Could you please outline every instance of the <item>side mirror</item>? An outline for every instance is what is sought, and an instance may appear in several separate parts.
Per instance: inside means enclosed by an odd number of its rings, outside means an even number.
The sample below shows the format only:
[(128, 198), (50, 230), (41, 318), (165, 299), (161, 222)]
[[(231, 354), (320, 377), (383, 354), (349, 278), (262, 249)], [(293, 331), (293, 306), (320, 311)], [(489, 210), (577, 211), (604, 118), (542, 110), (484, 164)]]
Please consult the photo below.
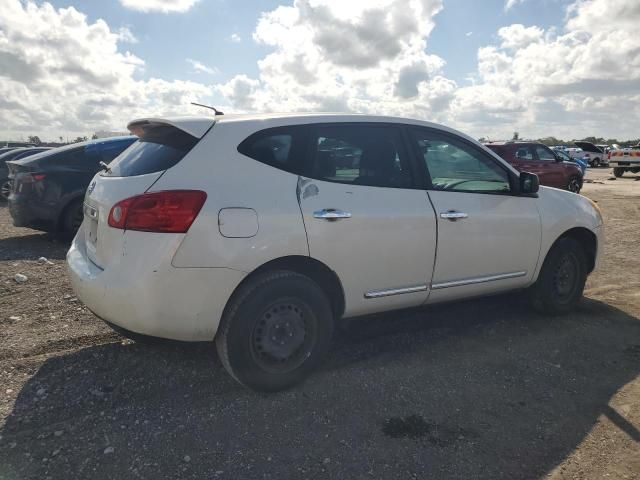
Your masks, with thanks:
[(539, 192), (539, 179), (537, 175), (532, 173), (526, 172), (521, 172), (519, 176), (520, 193), (525, 194), (531, 194)]

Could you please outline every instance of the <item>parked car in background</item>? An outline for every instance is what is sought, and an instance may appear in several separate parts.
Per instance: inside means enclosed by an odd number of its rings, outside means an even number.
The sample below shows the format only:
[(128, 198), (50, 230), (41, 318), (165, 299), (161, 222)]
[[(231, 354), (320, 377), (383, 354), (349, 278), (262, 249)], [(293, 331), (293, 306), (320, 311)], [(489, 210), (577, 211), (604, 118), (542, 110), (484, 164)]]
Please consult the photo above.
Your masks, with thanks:
[(591, 167), (596, 168), (603, 166), (608, 166), (609, 162), (605, 151), (598, 146), (590, 142), (580, 141), (575, 141), (574, 144), (581, 149), (584, 153), (583, 158), (588, 162)]
[(542, 185), (564, 189), (576, 193), (581, 190), (583, 182), (583, 172), (574, 161), (562, 161), (549, 147), (537, 142), (515, 141), (507, 142), (492, 142), (484, 145), (519, 170), (534, 173), (538, 176)]
[(573, 159), (584, 159), (585, 155), (585, 153), (581, 148), (575, 147), (566, 147), (564, 151)]
[(10, 148), (8, 151), (0, 152), (0, 201), (7, 201), (10, 191), (11, 185), (8, 176), (9, 176), (6, 161), (12, 160), (16, 160), (50, 149), (49, 147), (34, 147), (32, 148)]
[(588, 163), (582, 159), (577, 158), (573, 158), (569, 156), (565, 149), (559, 149), (552, 147), (552, 150), (560, 161), (571, 162), (575, 163), (579, 166), (584, 178), (584, 175), (588, 166)]
[(640, 172), (640, 144), (629, 148), (613, 150), (611, 150), (608, 155), (610, 164), (613, 168), (614, 177), (622, 177), (625, 172), (638, 173)]
[(91, 179), (101, 167), (100, 162), (107, 164), (133, 143), (137, 137), (129, 136), (77, 143), (39, 153), (22, 159), (7, 162), (11, 187), (8, 199), (10, 212), (15, 226), (26, 227), (47, 231), (74, 232), (81, 223), (83, 215), (82, 199)]
[(85, 217), (66, 257), (74, 291), (93, 313), (127, 335), (215, 342), (223, 365), (237, 381), (256, 390), (283, 390), (302, 380), (319, 364), (342, 318), (527, 288), (536, 308), (551, 315), (570, 312), (581, 298), (587, 275), (595, 268), (601, 240), (602, 218), (596, 205), (586, 197), (538, 185), (536, 174), (521, 172), (470, 137), (443, 126), (416, 120), (362, 115), (296, 114), (140, 119), (128, 125), (141, 139), (93, 178), (85, 199)]

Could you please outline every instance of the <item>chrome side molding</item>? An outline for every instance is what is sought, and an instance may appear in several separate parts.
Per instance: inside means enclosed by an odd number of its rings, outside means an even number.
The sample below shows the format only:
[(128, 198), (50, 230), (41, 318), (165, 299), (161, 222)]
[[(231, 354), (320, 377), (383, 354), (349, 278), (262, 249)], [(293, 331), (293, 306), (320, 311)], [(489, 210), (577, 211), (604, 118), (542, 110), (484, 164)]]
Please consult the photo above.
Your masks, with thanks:
[(407, 287), (385, 290), (381, 290), (366, 292), (363, 296), (368, 299), (385, 297), (390, 296), (409, 293), (413, 293), (425, 291), (429, 288), (426, 284), (424, 285), (419, 285)]
[(471, 278), (438, 283), (432, 284), (432, 290), (461, 286), (483, 283), (507, 279), (522, 277), (526, 275), (527, 271), (517, 271), (519, 272), (514, 272), (499, 274), (488, 276)]

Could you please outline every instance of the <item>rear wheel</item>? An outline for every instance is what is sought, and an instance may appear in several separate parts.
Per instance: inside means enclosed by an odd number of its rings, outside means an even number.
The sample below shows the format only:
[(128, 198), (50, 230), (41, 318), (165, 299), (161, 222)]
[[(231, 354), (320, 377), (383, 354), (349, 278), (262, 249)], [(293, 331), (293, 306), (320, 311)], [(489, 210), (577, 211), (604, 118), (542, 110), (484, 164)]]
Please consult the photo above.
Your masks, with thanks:
[(601, 167), (600, 166), (600, 160), (599, 158), (595, 158), (592, 163), (592, 167), (595, 168)]
[(77, 231), (82, 223), (84, 214), (83, 209), (83, 203), (82, 198), (71, 202), (65, 209), (62, 215), (60, 224), (62, 233), (73, 234)]
[(556, 315), (568, 313), (578, 304), (582, 296), (587, 275), (587, 262), (585, 253), (581, 244), (573, 238), (566, 237), (557, 241), (548, 253), (536, 282), (530, 289), (530, 298), (535, 309), (547, 315)]
[(614, 167), (613, 169), (613, 173), (616, 178), (618, 178), (622, 177), (625, 171), (625, 169), (620, 167)]
[(0, 200), (4, 201), (8, 201), (8, 198), (11, 192), (11, 181), (8, 179), (0, 179)]
[(277, 391), (291, 387), (308, 376), (318, 364), (328, 349), (333, 329), (333, 315), (329, 300), (323, 290), (311, 279), (298, 273), (287, 271), (276, 271), (258, 275), (242, 287), (232, 298), (225, 311), (216, 338), (217, 351), (226, 370), (240, 383), (252, 389), (262, 391)]
[(579, 193), (581, 189), (581, 183), (580, 178), (576, 176), (572, 176), (569, 180), (567, 184), (567, 190), (572, 192), (575, 193)]

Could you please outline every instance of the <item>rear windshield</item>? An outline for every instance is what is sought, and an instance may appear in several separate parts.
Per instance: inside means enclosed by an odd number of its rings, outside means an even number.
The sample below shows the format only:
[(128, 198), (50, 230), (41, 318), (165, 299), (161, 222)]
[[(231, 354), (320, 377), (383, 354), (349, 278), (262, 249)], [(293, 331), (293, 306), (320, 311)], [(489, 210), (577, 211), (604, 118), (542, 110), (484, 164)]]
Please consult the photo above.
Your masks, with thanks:
[(197, 143), (198, 139), (174, 127), (153, 125), (153, 127), (145, 128), (139, 139), (117, 157), (109, 164), (110, 172), (102, 172), (102, 175), (120, 177), (137, 176), (166, 170), (177, 164)]

